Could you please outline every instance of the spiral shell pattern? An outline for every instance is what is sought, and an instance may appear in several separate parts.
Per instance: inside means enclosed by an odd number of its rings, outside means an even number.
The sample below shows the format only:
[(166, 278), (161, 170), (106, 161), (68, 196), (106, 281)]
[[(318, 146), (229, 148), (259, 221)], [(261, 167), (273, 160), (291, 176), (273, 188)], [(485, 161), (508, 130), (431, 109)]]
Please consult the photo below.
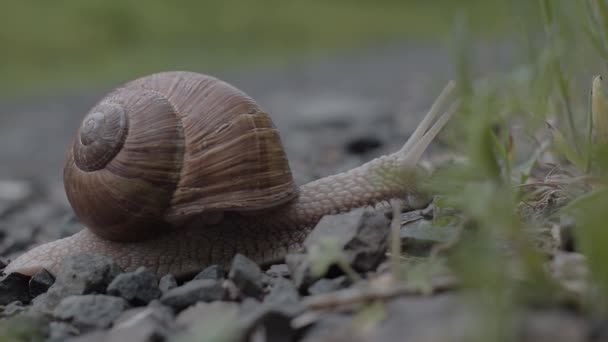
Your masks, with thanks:
[(217, 222), (225, 211), (254, 211), (273, 207), (293, 199), (297, 192), (278, 132), (269, 116), (247, 95), (230, 85), (213, 77), (189, 72), (167, 72), (147, 76), (130, 82), (114, 90), (103, 99), (85, 116), (68, 152), (64, 169), (64, 182), (68, 199), (80, 220), (96, 234), (109, 240), (126, 241), (141, 240), (195, 222)]

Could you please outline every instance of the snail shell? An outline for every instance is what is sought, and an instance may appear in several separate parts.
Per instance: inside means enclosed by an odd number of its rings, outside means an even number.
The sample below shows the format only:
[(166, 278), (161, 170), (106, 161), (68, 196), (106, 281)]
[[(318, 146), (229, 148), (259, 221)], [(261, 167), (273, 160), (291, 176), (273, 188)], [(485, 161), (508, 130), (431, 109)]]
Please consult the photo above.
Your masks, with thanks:
[(197, 219), (214, 223), (227, 211), (254, 211), (277, 206), (294, 198), (297, 191), (278, 132), (269, 116), (248, 96), (231, 85), (210, 76), (188, 72), (166, 72), (150, 75), (130, 82), (114, 90), (93, 107), (85, 117), (68, 151), (64, 169), (64, 183), (68, 199), (79, 219), (100, 237), (117, 241), (132, 241), (151, 237), (167, 229), (175, 229)]

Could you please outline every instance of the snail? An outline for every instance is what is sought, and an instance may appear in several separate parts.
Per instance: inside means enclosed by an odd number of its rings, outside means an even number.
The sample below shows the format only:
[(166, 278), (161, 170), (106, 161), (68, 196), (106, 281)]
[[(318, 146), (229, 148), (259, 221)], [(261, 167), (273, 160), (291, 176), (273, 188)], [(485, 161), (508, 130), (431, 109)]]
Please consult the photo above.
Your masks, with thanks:
[(38, 246), (15, 259), (4, 271), (31, 275), (44, 268), (55, 275), (64, 257), (81, 253), (97, 253), (109, 256), (126, 272), (143, 265), (159, 276), (169, 273), (179, 277), (191, 274), (210, 264), (229, 264), (236, 253), (241, 253), (260, 263), (269, 263), (299, 249), (305, 237), (323, 216), (419, 194), (419, 187), (411, 177), (403, 177), (401, 171), (416, 172), (418, 160), (427, 147), (456, 110), (457, 102), (441, 114), (438, 107), (453, 92), (454, 84), (449, 83), (407, 142), (398, 152), (382, 156), (349, 171), (326, 177), (297, 187), (294, 182), (278, 131), (270, 118), (253, 99), (231, 85), (211, 76), (189, 72), (161, 72), (131, 81), (113, 90), (89, 111), (68, 148), (64, 169), (64, 184), (68, 200), (85, 228), (74, 235)]

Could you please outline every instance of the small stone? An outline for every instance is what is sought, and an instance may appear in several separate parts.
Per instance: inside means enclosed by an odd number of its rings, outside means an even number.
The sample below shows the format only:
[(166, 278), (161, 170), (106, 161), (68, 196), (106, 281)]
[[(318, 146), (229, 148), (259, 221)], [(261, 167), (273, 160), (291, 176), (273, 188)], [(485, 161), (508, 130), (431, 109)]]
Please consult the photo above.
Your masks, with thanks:
[(291, 325), (292, 319), (303, 312), (305, 308), (300, 302), (299, 294), (296, 288), (292, 282), (284, 278), (277, 278), (273, 283), (269, 294), (264, 298), (264, 302), (260, 303), (256, 300), (252, 298), (247, 298), (242, 303), (240, 312), (239, 321), (245, 332), (251, 339), (253, 335), (263, 340), (272, 341), (291, 341), (295, 336), (295, 330)]
[(280, 277), (284, 277), (286, 278), (290, 277), (290, 272), (289, 268), (287, 264), (274, 264), (276, 265), (271, 265), (269, 269), (266, 272), (267, 275), (274, 278)]
[(55, 342), (65, 341), (69, 338), (75, 337), (80, 333), (78, 329), (72, 325), (64, 322), (51, 322), (49, 325), (49, 333), (48, 342)]
[(108, 328), (114, 320), (124, 311), (129, 307), (129, 304), (122, 298), (105, 295), (78, 295), (76, 296), (70, 296), (62, 300), (57, 306), (54, 311), (54, 316), (62, 320), (68, 321), (78, 328), (85, 330), (99, 328)]
[(34, 303), (34, 308), (39, 311), (46, 312), (52, 312), (54, 308), (62, 299), (72, 295), (99, 294), (104, 293), (110, 283), (121, 271), (119, 267), (109, 258), (101, 255), (80, 254), (67, 257), (63, 262), (57, 274), (55, 282), (46, 293), (35, 298)]
[(194, 280), (168, 291), (161, 297), (160, 302), (171, 307), (177, 311), (180, 311), (189, 306), (199, 301), (209, 302), (218, 300), (222, 300), (225, 294), (225, 290), (222, 286), (221, 282), (209, 279), (204, 279), (200, 280)]
[(286, 255), (285, 259), (290, 271), (292, 281), (299, 290), (303, 290), (318, 279), (311, 274), (311, 268), (309, 260), (306, 254), (299, 253), (297, 254), (290, 254)]
[(57, 275), (57, 280), (53, 287), (56, 285), (63, 287), (71, 294), (103, 293), (109, 284), (121, 271), (111, 258), (102, 255), (90, 254), (82, 254), (68, 257), (64, 260)]
[(239, 311), (239, 304), (232, 302), (216, 301), (211, 303), (199, 302), (183, 311), (176, 317), (176, 324), (180, 327), (186, 327), (195, 326), (200, 323), (211, 320), (218, 317), (227, 317), (236, 318)]
[(346, 276), (341, 276), (336, 278), (331, 279), (323, 278), (317, 281), (311, 285), (308, 289), (308, 293), (311, 295), (315, 295), (333, 292), (340, 289), (344, 288), (349, 284), (348, 280)]
[(308, 251), (313, 245), (318, 244), (323, 240), (329, 238), (335, 239), (351, 266), (357, 271), (364, 272), (374, 270), (382, 260), (386, 251), (388, 242), (388, 237), (390, 229), (390, 222), (384, 213), (365, 208), (361, 208), (346, 213), (335, 215), (327, 215), (322, 218), (304, 242), (304, 245)]
[(239, 325), (250, 340), (255, 340), (253, 336), (264, 341), (292, 341), (295, 336), (295, 329), (291, 327), (291, 321), (293, 317), (304, 309), (299, 305), (295, 308), (289, 308), (290, 302), (286, 302), (282, 303), (278, 302), (260, 304), (251, 298), (246, 298), (248, 299), (242, 303), (239, 318)]
[(174, 317), (173, 310), (169, 307), (161, 303), (160, 300), (153, 300), (145, 307), (140, 307), (129, 309), (122, 313), (114, 322), (114, 326), (122, 326), (129, 325), (133, 322), (140, 319), (142, 315), (143, 316), (153, 316), (161, 318), (165, 321), (169, 322), (173, 321)]
[(225, 278), (225, 272), (222, 266), (218, 265), (212, 265), (204, 269), (193, 278), (193, 280), (208, 279), (216, 280), (220, 280)]
[(174, 328), (173, 320), (174, 319), (172, 310), (168, 307), (164, 306), (158, 301), (153, 301), (148, 307), (131, 309), (126, 311), (115, 321), (114, 326), (110, 331), (108, 341), (161, 341), (166, 339)]
[(177, 287), (177, 282), (175, 278), (172, 274), (167, 274), (161, 278), (158, 286), (163, 295), (164, 294), (170, 290), (176, 287)]
[(55, 281), (55, 278), (47, 270), (43, 269), (32, 276), (29, 282), (29, 292), (31, 297), (34, 298), (41, 294), (46, 292), (52, 286)]
[(292, 282), (284, 278), (278, 278), (273, 284), (268, 295), (264, 299), (264, 305), (290, 317), (294, 317), (304, 311), (304, 308), (301, 303), (298, 291)]
[(235, 302), (215, 301), (217, 302), (207, 303), (200, 302), (186, 309), (179, 314), (176, 319), (176, 323), (178, 327), (178, 340), (182, 341), (249, 341), (245, 337), (241, 327), (238, 321), (239, 307)]
[(263, 274), (259, 266), (253, 261), (241, 254), (237, 254), (234, 258), (228, 276), (234, 283), (244, 296), (259, 298), (261, 297), (263, 286)]
[(30, 299), (28, 284), (30, 277), (17, 273), (11, 273), (4, 277), (0, 282), (0, 305), (6, 305), (10, 303), (15, 301), (19, 301), (23, 303), (29, 303)]
[(140, 267), (134, 272), (123, 273), (116, 276), (112, 282), (108, 285), (107, 292), (108, 294), (124, 298), (127, 301), (134, 305), (145, 305), (154, 299), (159, 298), (161, 294), (155, 275), (153, 274), (144, 267)]

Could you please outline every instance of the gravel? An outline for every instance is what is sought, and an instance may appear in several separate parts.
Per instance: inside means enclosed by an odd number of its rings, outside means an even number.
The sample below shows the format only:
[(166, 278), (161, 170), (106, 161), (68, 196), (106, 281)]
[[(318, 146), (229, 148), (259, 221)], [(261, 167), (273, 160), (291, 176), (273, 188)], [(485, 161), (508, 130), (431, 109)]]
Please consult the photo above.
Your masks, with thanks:
[(58, 304), (53, 313), (54, 317), (69, 322), (79, 329), (84, 330), (101, 329), (109, 327), (117, 317), (130, 306), (124, 299), (112, 296), (104, 295), (79, 295), (77, 296), (70, 296), (64, 299)]
[(264, 298), (263, 302), (264, 306), (292, 318), (296, 316), (304, 311), (304, 307), (300, 301), (299, 292), (292, 282), (283, 278), (278, 278), (273, 284), (268, 295)]
[(204, 279), (200, 280), (193, 280), (185, 284), (170, 290), (163, 294), (160, 300), (163, 304), (171, 307), (178, 312), (200, 301), (209, 302), (223, 299), (226, 292), (222, 285), (219, 281), (208, 279)]
[(240, 291), (243, 296), (259, 298), (261, 297), (263, 288), (263, 274), (259, 266), (255, 262), (241, 254), (236, 254), (232, 262), (228, 277), (236, 286)]
[(121, 271), (119, 267), (108, 257), (97, 255), (82, 254), (72, 256), (65, 259), (59, 270), (55, 281), (47, 292), (35, 298), (34, 302), (34, 306), (38, 311), (47, 312), (52, 312), (56, 305), (63, 299), (72, 295), (103, 294), (110, 283)]
[(170, 290), (176, 287), (177, 287), (177, 282), (175, 278), (172, 274), (168, 274), (160, 278), (158, 286), (162, 294), (164, 294)]
[(142, 266), (133, 272), (119, 274), (108, 286), (107, 290), (107, 294), (121, 297), (133, 305), (145, 305), (151, 301), (160, 297), (161, 293), (156, 276)]
[(216, 301), (209, 303), (203, 302), (199, 302), (182, 311), (176, 318), (175, 322), (177, 326), (182, 328), (195, 326), (203, 322), (211, 320), (215, 317), (229, 316), (235, 318), (239, 311), (239, 307), (238, 303), (221, 301)]
[(372, 210), (365, 208), (360, 208), (342, 214), (334, 215), (328, 215), (322, 218), (309, 235), (304, 242), (304, 246), (308, 250), (319, 244), (324, 240), (332, 239), (337, 245), (342, 252), (349, 264), (356, 270), (363, 272), (374, 270), (379, 264), (384, 256), (387, 247), (390, 221), (381, 211)]
[(310, 262), (306, 254), (299, 253), (297, 254), (289, 254), (285, 257), (291, 276), (292, 280), (296, 286), (300, 291), (303, 291), (309, 286), (313, 283), (318, 280), (318, 277), (313, 276), (311, 272), (311, 267)]
[(324, 278), (320, 279), (309, 286), (307, 290), (310, 295), (316, 295), (320, 294), (333, 292), (346, 287), (350, 284), (346, 276), (341, 276), (332, 279)]
[[(382, 212), (365, 208), (361, 208), (342, 214), (324, 216), (304, 241), (305, 252), (310, 252), (316, 249), (320, 250), (331, 248), (333, 253), (339, 252), (345, 259), (347, 263), (360, 273), (375, 270), (383, 259), (387, 248), (390, 222)], [(292, 279), (298, 288), (302, 291), (320, 278), (312, 274), (313, 259), (306, 253), (287, 254), (286, 260)], [(331, 241), (331, 247), (324, 246)]]

